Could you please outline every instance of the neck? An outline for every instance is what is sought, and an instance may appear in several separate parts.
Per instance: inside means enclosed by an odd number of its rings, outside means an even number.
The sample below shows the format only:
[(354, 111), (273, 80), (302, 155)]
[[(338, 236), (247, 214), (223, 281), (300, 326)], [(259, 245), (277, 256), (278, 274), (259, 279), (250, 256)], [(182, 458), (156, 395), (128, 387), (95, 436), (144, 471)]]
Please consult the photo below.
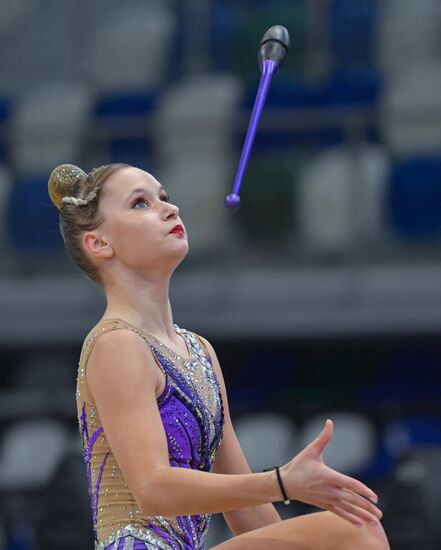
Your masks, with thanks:
[(169, 296), (169, 286), (171, 275), (167, 277), (163, 273), (155, 278), (150, 275), (148, 279), (132, 274), (128, 277), (118, 278), (118, 282), (113, 282), (106, 287), (107, 306), (102, 319), (118, 317), (159, 338), (171, 340), (176, 340), (176, 333), (173, 327), (173, 318)]

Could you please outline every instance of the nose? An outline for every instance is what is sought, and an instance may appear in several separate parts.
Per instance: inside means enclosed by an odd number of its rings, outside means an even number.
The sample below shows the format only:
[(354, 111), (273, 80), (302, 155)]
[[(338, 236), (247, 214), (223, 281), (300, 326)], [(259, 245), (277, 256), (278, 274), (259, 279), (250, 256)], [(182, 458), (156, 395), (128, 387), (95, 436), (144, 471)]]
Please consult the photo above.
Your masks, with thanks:
[(179, 215), (179, 208), (176, 206), (170, 203), (163, 203), (167, 205), (167, 209), (166, 207), (165, 212), (166, 219), (168, 219), (172, 217), (176, 217), (176, 219)]

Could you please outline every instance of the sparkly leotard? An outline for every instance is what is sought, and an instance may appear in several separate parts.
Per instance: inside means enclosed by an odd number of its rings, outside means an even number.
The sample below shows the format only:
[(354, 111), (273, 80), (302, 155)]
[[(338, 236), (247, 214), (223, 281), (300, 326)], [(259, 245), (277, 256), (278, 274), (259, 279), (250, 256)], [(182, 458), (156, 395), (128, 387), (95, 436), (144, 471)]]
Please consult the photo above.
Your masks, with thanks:
[(93, 328), (84, 340), (79, 363), (76, 395), (79, 426), (87, 475), (95, 536), (95, 550), (131, 550), (135, 548), (170, 550), (199, 550), (204, 548), (204, 539), (208, 529), (211, 515), (207, 514), (175, 516), (146, 516), (141, 513), (110, 448), (96, 407), (85, 378), (87, 360), (96, 340), (101, 334), (118, 329), (127, 329), (136, 332), (150, 348), (159, 367), (164, 373), (166, 382), (165, 387), (157, 402), (167, 439), (170, 465), (174, 467), (190, 468), (210, 471), (222, 439), (224, 419), (223, 407), (219, 384), (211, 363), (210, 356), (201, 340), (193, 333), (174, 325), (175, 330), (185, 339), (190, 355), (189, 359), (180, 357), (155, 338), (125, 321), (116, 318), (104, 321)]

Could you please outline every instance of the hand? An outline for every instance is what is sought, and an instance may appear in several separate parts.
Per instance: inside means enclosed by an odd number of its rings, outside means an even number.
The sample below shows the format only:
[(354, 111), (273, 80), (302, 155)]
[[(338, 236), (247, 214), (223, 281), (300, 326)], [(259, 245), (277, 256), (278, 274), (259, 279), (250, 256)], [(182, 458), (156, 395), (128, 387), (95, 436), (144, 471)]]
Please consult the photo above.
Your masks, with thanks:
[(323, 452), (333, 435), (333, 424), (331, 420), (327, 420), (323, 430), (316, 439), (290, 461), (279, 470), (288, 497), (309, 504), (328, 510), (359, 527), (363, 527), (363, 521), (376, 525), (383, 514), (373, 503), (378, 501), (377, 495), (361, 482), (334, 470), (325, 465), (323, 461)]

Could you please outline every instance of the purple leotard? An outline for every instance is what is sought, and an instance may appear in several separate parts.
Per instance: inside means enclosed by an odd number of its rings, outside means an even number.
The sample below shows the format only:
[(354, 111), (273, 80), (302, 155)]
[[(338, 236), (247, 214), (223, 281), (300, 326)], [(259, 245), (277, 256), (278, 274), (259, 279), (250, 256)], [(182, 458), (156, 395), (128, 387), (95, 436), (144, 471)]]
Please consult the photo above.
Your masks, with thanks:
[(103, 333), (118, 329), (127, 329), (136, 332), (148, 345), (165, 377), (165, 388), (157, 402), (167, 440), (170, 465), (174, 467), (189, 468), (210, 472), (223, 435), (224, 415), (220, 387), (208, 353), (201, 340), (194, 334), (175, 325), (175, 329), (185, 340), (189, 354), (188, 358), (179, 356), (155, 338), (125, 321), (117, 318), (104, 321), (92, 329), (86, 337), (80, 357), (77, 384), (77, 408), (92, 511), (96, 550), (131, 550), (150, 549), (173, 550), (202, 550), (211, 515), (205, 514), (174, 516), (146, 516), (141, 513), (116, 461), (108, 442), (85, 377), (87, 359), (97, 338)]

